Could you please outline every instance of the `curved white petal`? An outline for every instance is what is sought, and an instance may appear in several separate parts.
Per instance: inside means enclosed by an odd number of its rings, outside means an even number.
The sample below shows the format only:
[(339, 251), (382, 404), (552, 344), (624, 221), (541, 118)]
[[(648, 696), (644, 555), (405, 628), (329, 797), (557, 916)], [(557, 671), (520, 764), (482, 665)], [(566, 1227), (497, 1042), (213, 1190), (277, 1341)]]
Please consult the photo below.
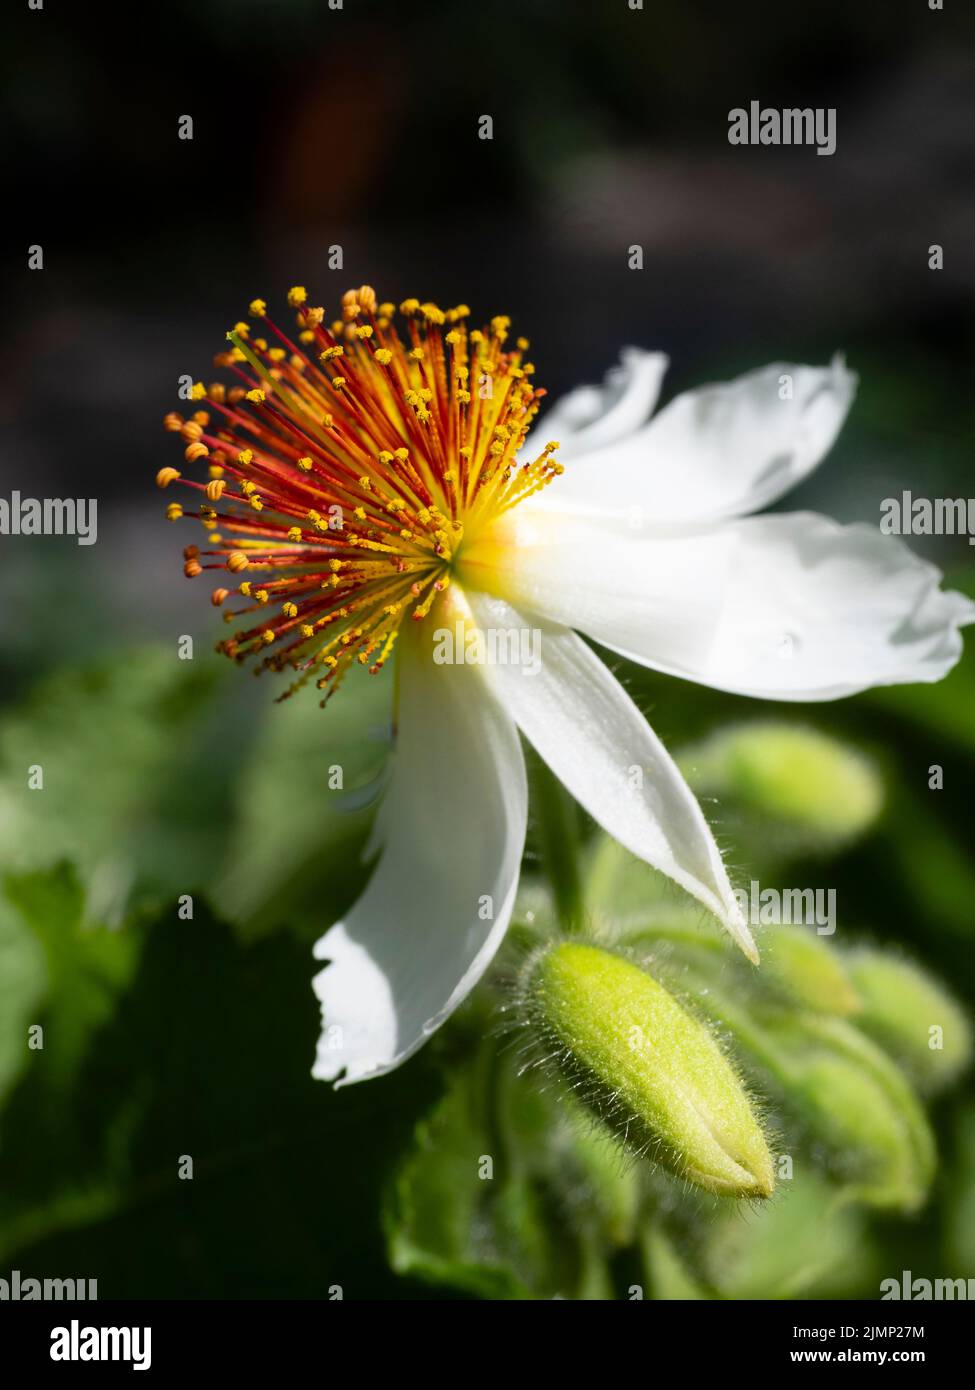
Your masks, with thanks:
[(560, 446), (558, 457), (560, 461), (609, 445), (638, 429), (649, 417), (656, 404), (668, 360), (664, 354), (633, 348), (624, 348), (621, 353), (621, 362), (607, 372), (602, 386), (581, 386), (557, 401), (544, 415), (541, 422), (527, 439), (519, 452), (524, 459), (535, 458), (547, 440), (558, 439)]
[(322, 1006), (323, 1027), (312, 1075), (332, 1081), (344, 1070), (342, 1085), (386, 1073), (407, 1059), (467, 996), (490, 962), (506, 930), (515, 897), (526, 828), (527, 798), (524, 762), (516, 727), (491, 694), (479, 668), (460, 665), (434, 665), (429, 622), (405, 632), (398, 660), (399, 728), (389, 789), (378, 814), (374, 842), (384, 849), (363, 897), (316, 943), (315, 957), (330, 961), (312, 982)]
[(853, 399), (857, 381), (838, 355), (826, 369), (779, 362), (733, 380), (680, 394), (642, 429), (569, 463), (565, 474), (532, 499), (538, 509), (572, 509), (591, 515), (626, 514), (632, 527), (653, 532), (688, 523), (698, 524), (757, 511), (779, 498), (811, 472), (833, 444)]
[(903, 542), (863, 523), (846, 526), (809, 512), (751, 517), (666, 536), (638, 539), (617, 523), (549, 513), (518, 512), (464, 556), (471, 582), (524, 608), (576, 628), (634, 661), (717, 688), (758, 697), (791, 700), (828, 700), (880, 685), (938, 681), (953, 667), (963, 650), (959, 627), (975, 621), (975, 604), (959, 593), (940, 590), (941, 571), (913, 554)]
[(490, 667), (490, 677), (499, 696), (522, 731), (567, 789), (605, 830), (635, 855), (672, 878), (719, 918), (751, 960), (757, 961), (757, 952), (731, 888), (721, 856), (700, 807), (683, 776), (632, 700), (597, 656), (568, 628), (520, 613), (507, 602), (484, 594), (468, 593), (471, 610), (481, 631), (539, 633), (538, 662), (522, 665), (498, 663)]

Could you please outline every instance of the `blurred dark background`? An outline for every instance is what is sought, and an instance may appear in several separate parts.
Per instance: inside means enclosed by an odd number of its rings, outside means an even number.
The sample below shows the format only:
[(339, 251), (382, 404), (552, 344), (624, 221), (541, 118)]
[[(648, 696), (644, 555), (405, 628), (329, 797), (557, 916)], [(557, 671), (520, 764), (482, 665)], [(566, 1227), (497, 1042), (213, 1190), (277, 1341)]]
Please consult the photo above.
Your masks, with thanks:
[[(6, 657), (23, 655), (25, 605), (60, 563), (70, 563), (74, 593), (108, 592), (109, 620), (84, 636), (88, 649), (133, 631), (196, 631), (199, 595), (172, 579), (183, 537), (155, 520), (162, 509), (151, 478), (170, 454), (158, 424), (182, 373), (205, 374), (227, 328), (257, 293), (272, 302), (296, 282), (327, 306), (349, 285), (371, 281), (390, 299), (410, 294), (471, 303), (476, 315), (507, 311), (531, 338), (540, 381), (554, 394), (602, 374), (626, 342), (665, 349), (673, 358), (667, 391), (783, 357), (822, 361), (840, 347), (863, 377), (860, 399), (830, 467), (787, 503), (877, 520), (879, 499), (920, 476), (933, 496), (963, 486), (969, 467), (975, 243), (975, 65), (971, 8), (955, 3), (932, 13), (924, 0), (877, 4), (665, 4), (483, 3), (348, 1), (335, 11), (323, 0), (175, 0), (153, 7), (47, 0), (42, 11), (10, 7), (2, 53), (8, 290), (0, 405), (4, 491), (99, 496), (101, 545), (80, 550), (68, 541), (3, 545)], [(771, 106), (836, 106), (838, 150), (729, 146), (727, 112), (754, 99)], [(72, 645), (78, 625), (48, 614), (48, 641)], [(29, 245), (44, 246), (44, 271), (25, 268)], [(944, 270), (928, 269), (928, 245), (944, 245)], [(627, 247), (643, 245), (643, 272), (628, 269)], [(480, 115), (493, 116), (494, 141), (476, 138)], [(342, 245), (344, 269), (327, 269), (327, 247)], [(937, 559), (964, 558), (961, 547), (937, 541)], [(193, 140), (177, 138), (179, 116), (193, 116)]]
[[(852, 415), (825, 467), (782, 504), (877, 522), (881, 499), (906, 487), (926, 496), (972, 496), (975, 230), (975, 13), (960, 0), (802, 3), (583, 3), (348, 0), (336, 11), (323, 0), (176, 0), (153, 6), (46, 0), (41, 11), (9, 6), (0, 54), (8, 286), (0, 393), (0, 495), (98, 497), (99, 544), (79, 548), (71, 538), (0, 538), (0, 683), (13, 714), (1, 741), (0, 827), (35, 730), (80, 748), (77, 784), (103, 796), (112, 745), (166, 795), (138, 827), (153, 850), (123, 848), (165, 896), (206, 881), (225, 915), (267, 890), (267, 919), (299, 921), (298, 939), (238, 963), (225, 932), (200, 913), (198, 964), (165, 932), (147, 952), (135, 993), (87, 1059), (86, 1086), (45, 1106), (25, 1084), (13, 1093), (14, 1144), (5, 1179), (28, 1213), (6, 1231), (5, 1247), (47, 1272), (92, 1269), (116, 1292), (321, 1294), (337, 1266), (362, 1292), (404, 1290), (385, 1270), (374, 1200), (387, 1161), (437, 1087), (427, 1054), (393, 1079), (333, 1096), (307, 1079), (317, 1022), (307, 944), (331, 907), (314, 878), (305, 917), (283, 894), (299, 820), (291, 804), (312, 744), (312, 720), (291, 749), (290, 778), (243, 783), (252, 818), (228, 853), (249, 868), (236, 895), (205, 880), (233, 761), (248, 738), (233, 703), (270, 697), (216, 673), (214, 611), (179, 572), (185, 528), (167, 526), (153, 474), (174, 455), (160, 424), (184, 372), (210, 379), (210, 360), (254, 295), (275, 303), (297, 282), (328, 308), (347, 287), (371, 281), (383, 297), (470, 303), (476, 317), (506, 312), (531, 340), (539, 381), (554, 394), (600, 377), (628, 342), (671, 354), (666, 394), (780, 359), (821, 362), (841, 348), (862, 379)], [(883, 751), (893, 783), (923, 794), (928, 763), (955, 761), (945, 792), (925, 821), (898, 801), (889, 829), (847, 859), (840, 882), (850, 918), (873, 934), (906, 941), (973, 998), (971, 819), (973, 666), (948, 687), (866, 696), (815, 712), (823, 725)], [(126, 1092), (130, 1052), (162, 1090), (140, 1135), (133, 1171), (155, 1173), (159, 1155), (209, 1143), (219, 1199), (166, 1196), (140, 1175), (137, 1200), (77, 1215), (57, 1184), (104, 1180), (114, 1098)], [(20, 724), (20, 705), (38, 678), (185, 632), (201, 639), (198, 682), (219, 681), (216, 726), (196, 747), (173, 714), (172, 674), (127, 665), (116, 685), (50, 683)], [(837, 108), (837, 153), (728, 145), (728, 110), (761, 104)], [(764, 707), (649, 676), (636, 687), (665, 739), (681, 740)], [(25, 818), (9, 843), (50, 845), (86, 866), (85, 794), (65, 801), (65, 830)], [(888, 1271), (932, 1248), (944, 1215), (931, 1211), (918, 1235), (893, 1234)], [(910, 541), (952, 574), (972, 565), (964, 538)], [(18, 893), (58, 893), (80, 916), (70, 877)], [(92, 743), (78, 742), (72, 721), (76, 695), (90, 727)], [(60, 1152), (64, 1172), (48, 1173), (37, 1154)], [(30, 245), (43, 245), (44, 271), (26, 269)], [(928, 269), (928, 246), (944, 246), (944, 270)], [(322, 873), (320, 844), (295, 850)], [(328, 246), (343, 246), (343, 270), (328, 270)], [(476, 138), (481, 115), (493, 117), (494, 141)], [(630, 245), (643, 246), (644, 270), (627, 268)], [(176, 134), (182, 115), (194, 118), (192, 142)]]

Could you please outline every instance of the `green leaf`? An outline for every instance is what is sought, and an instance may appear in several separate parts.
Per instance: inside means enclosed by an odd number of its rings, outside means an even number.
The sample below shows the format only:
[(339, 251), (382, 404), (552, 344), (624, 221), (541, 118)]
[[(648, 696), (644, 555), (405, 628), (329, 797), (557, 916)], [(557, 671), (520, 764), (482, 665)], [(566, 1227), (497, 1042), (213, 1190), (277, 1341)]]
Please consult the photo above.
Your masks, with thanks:
[(256, 936), (284, 922), (307, 937), (318, 936), (356, 896), (368, 876), (362, 858), (390, 746), (391, 679), (354, 672), (324, 711), (312, 691), (302, 691), (289, 700), (265, 707), (259, 730), (252, 739), (230, 810), (232, 829), (224, 857), (212, 883), (212, 895), (223, 913), (241, 924), (247, 936)]
[(37, 1007), (44, 995), (46, 976), (43, 948), (25, 925), (19, 913), (6, 899), (0, 896), (0, 1102), (13, 1081), (28, 1061), (28, 1028), (38, 1022)]
[(606, 1134), (597, 1134), (575, 1105), (559, 1103), (527, 1076), (519, 1076), (510, 1055), (498, 1056), (490, 1039), (466, 1065), (455, 1068), (444, 1098), (421, 1124), (387, 1194), (384, 1219), (393, 1269), (486, 1298), (612, 1298), (608, 1261), (613, 1250), (634, 1238), (640, 1194), (639, 1176)]
[[(27, 871), (70, 859), (76, 864), (94, 915), (118, 923), (133, 900), (147, 902), (191, 891), (203, 881), (223, 839), (232, 758), (213, 756), (219, 683), (217, 668), (179, 661), (174, 651), (154, 649), (129, 653), (106, 665), (46, 677), (18, 710), (8, 713), (0, 724), (0, 862), (8, 869)], [(28, 787), (28, 768), (38, 766), (43, 770), (43, 789)], [(220, 736), (233, 747), (234, 731), (225, 719)]]
[[(73, 1032), (74, 1080), (66, 1087), (52, 1047), (32, 1053), (5, 1106), (0, 1154), (0, 1264), (77, 1272), (99, 1281), (99, 1297), (325, 1297), (335, 1284), (350, 1298), (397, 1293), (396, 1283), (385, 1274), (376, 1204), (390, 1161), (436, 1093), (436, 1077), (421, 1058), (404, 1074), (336, 1093), (309, 1076), (320, 1022), (308, 951), (285, 932), (247, 946), (197, 902), (194, 921), (181, 921), (172, 913), (124, 927), (138, 941), (133, 975), (109, 1008), (91, 1007), (91, 998), (111, 1003), (111, 991), (84, 987), (86, 1028), (78, 1027), (70, 991), (53, 992), (44, 1015), (45, 1039)], [(103, 985), (115, 978), (98, 945), (86, 953), (100, 929), (79, 928), (68, 941), (55, 918), (45, 917), (61, 971), (89, 970)], [(60, 890), (54, 881), (47, 886), (47, 905), (56, 903)], [(179, 1176), (182, 1159), (192, 1158), (192, 1178)]]
[(112, 930), (84, 919), (84, 895), (72, 866), (63, 863), (52, 870), (6, 876), (2, 885), (8, 931), (19, 933), (20, 942), (31, 941), (36, 965), (34, 1008), (43, 1000), (42, 1014), (44, 1071), (49, 1085), (64, 1089), (72, 1080), (90, 1036), (111, 1017), (118, 999), (132, 976), (141, 939), (133, 930)]
[[(184, 894), (207, 893), (251, 936), (287, 923), (308, 937), (322, 932), (355, 895), (365, 878), (361, 857), (373, 810), (367, 794), (387, 758), (391, 681), (362, 675), (323, 711), (313, 690), (276, 705), (273, 683), (247, 681), (221, 661), (179, 661), (173, 648), (136, 651), (105, 665), (44, 679), (25, 704), (0, 722), (0, 864), (22, 872), (70, 859), (77, 865), (89, 915), (116, 925), (132, 908), (154, 910)], [(43, 789), (28, 788), (28, 768), (43, 768)]]
[(851, 1205), (838, 1202), (836, 1190), (810, 1172), (801, 1173), (802, 1157), (795, 1177), (780, 1184), (781, 1201), (767, 1204), (744, 1220), (739, 1216), (715, 1221), (706, 1240), (704, 1262), (710, 1279), (724, 1297), (734, 1299), (782, 1299), (854, 1296), (874, 1270), (874, 1256), (868, 1244), (863, 1219)]

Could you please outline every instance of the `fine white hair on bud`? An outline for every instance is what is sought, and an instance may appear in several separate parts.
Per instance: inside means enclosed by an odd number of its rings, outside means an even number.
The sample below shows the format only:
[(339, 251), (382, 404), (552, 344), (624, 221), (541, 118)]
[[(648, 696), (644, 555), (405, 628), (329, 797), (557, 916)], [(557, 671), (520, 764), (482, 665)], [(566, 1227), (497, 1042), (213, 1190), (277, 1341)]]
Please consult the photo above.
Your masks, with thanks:
[(709, 1030), (643, 968), (616, 952), (568, 940), (541, 950), (525, 964), (520, 985), (521, 1014), (531, 1036), (528, 1066), (539, 1065), (562, 1079), (632, 1151), (650, 1156), (674, 1174), (710, 1192), (737, 1197), (768, 1197), (774, 1186), (772, 1159), (762, 1130), (741, 1080)]

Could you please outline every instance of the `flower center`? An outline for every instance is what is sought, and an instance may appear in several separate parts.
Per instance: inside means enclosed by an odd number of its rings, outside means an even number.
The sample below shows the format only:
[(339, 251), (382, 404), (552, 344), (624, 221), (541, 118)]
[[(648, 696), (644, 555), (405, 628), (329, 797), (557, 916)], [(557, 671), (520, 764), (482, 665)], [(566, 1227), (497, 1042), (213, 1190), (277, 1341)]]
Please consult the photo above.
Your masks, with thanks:
[[(323, 309), (307, 307), (305, 288), (293, 287), (287, 299), (297, 314), (297, 343), (272, 322), (262, 299), (249, 305), (267, 338), (242, 321), (227, 336), (232, 346), (214, 360), (237, 377), (239, 384), (193, 384), (191, 398), (207, 405), (185, 419), (175, 411), (165, 416), (165, 428), (181, 434), (188, 464), (207, 460), (210, 481), (191, 480), (170, 466), (156, 474), (161, 488), (178, 480), (202, 494), (199, 516), (206, 533), (205, 545), (186, 547), (184, 571), (189, 578), (213, 568), (244, 576), (235, 591), (246, 602), (223, 616), (239, 627), (218, 648), (239, 662), (260, 653), (260, 668), (299, 672), (282, 699), (311, 679), (330, 695), (353, 662), (378, 673), (389, 658), (404, 619), (423, 620), (452, 577), (458, 554), (491, 521), (562, 473), (550, 442), (536, 459), (518, 464), (516, 457), (545, 392), (531, 385), (534, 367), (523, 358), (529, 343), (520, 337), (508, 350), (510, 319), (499, 315), (480, 331), (466, 328), (467, 306), (446, 310), (410, 298), (396, 308), (378, 301), (371, 286), (345, 293), (341, 319), (325, 327)], [(220, 607), (232, 592), (218, 586), (211, 600)], [(171, 521), (185, 516), (176, 502), (166, 510)]]

